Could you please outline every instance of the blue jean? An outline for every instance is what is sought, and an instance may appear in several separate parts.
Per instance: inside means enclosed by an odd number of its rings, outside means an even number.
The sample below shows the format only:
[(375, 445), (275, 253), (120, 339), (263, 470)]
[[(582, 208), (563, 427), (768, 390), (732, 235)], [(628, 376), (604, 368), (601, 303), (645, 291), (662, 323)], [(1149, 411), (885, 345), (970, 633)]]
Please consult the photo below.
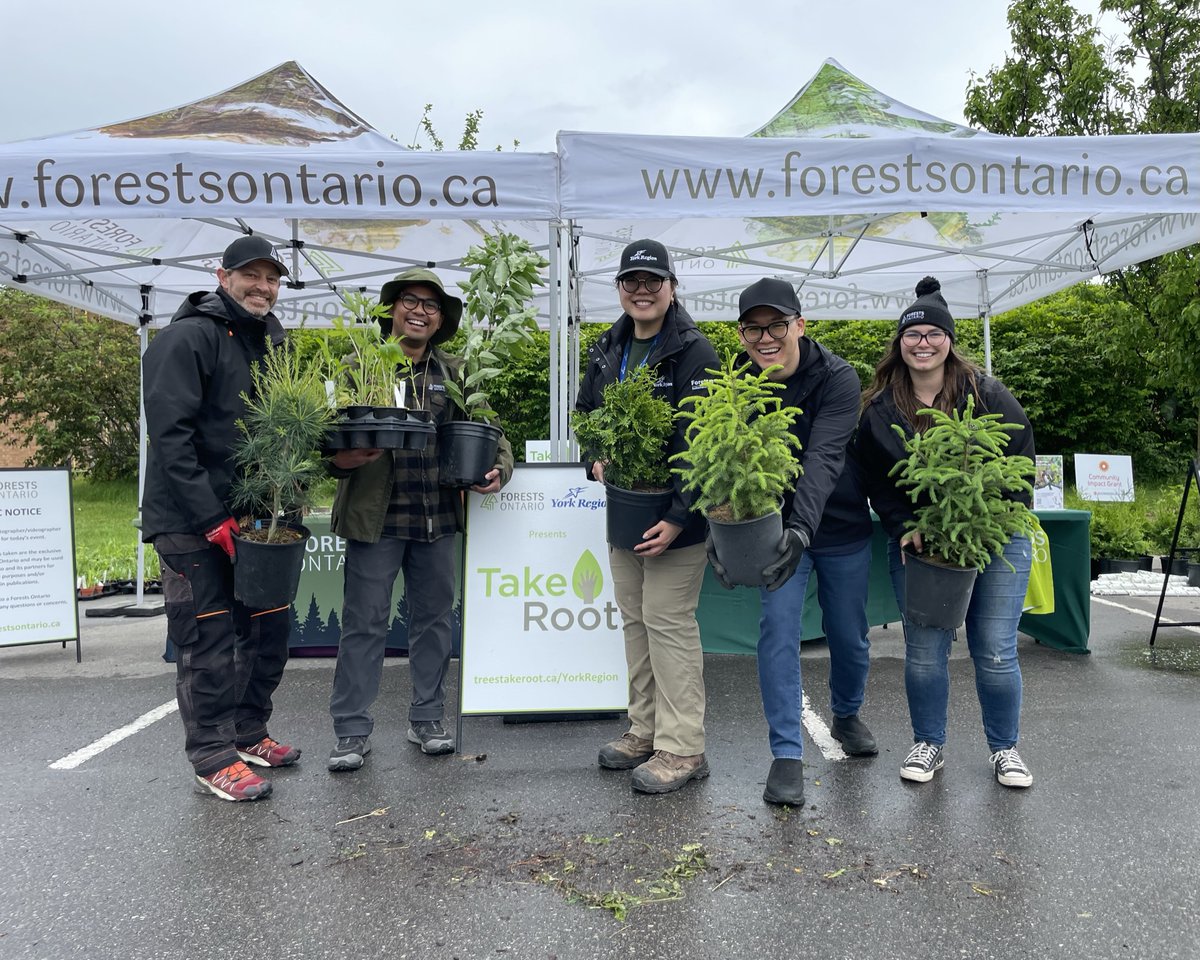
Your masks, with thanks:
[[(1019, 535), (1008, 542), (1001, 557), (995, 557), (977, 577), (965, 620), (966, 643), (974, 665), (976, 691), (980, 704), (986, 740), (992, 752), (1013, 747), (1018, 742), (1022, 683), (1017, 651), (1017, 632), (1032, 564), (1030, 539)], [(905, 621), (905, 683), (914, 739), (936, 745), (945, 744), (949, 691), (949, 655), (955, 631), (915, 625)], [(898, 604), (904, 611), (904, 569), (897, 540), (889, 541), (889, 569)], [(1004, 558), (1016, 569), (1010, 570)]]
[(775, 759), (802, 759), (803, 748), (801, 732), (802, 696), (800, 649), (804, 605), (810, 573), (817, 570), (817, 595), (829, 648), (831, 705), (834, 716), (844, 717), (857, 714), (863, 701), (869, 665), (868, 623), (866, 610), (871, 554), (870, 539), (850, 547), (850, 552), (833, 555), (806, 552), (792, 577), (776, 591), (761, 590), (760, 636), (758, 643), (758, 670), (765, 717), (768, 723), (770, 748)]

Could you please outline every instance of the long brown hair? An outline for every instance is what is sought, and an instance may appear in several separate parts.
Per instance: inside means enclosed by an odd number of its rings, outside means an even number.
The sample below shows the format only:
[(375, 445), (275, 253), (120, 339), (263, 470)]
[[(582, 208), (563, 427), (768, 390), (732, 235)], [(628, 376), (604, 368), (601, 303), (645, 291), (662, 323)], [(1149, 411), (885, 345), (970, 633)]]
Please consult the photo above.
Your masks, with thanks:
[[(862, 409), (866, 409), (870, 402), (890, 387), (893, 400), (900, 414), (915, 432), (922, 432), (931, 424), (929, 415), (918, 416), (917, 411), (926, 407), (916, 397), (910, 374), (901, 354), (901, 338), (897, 333), (885, 355), (877, 365), (871, 383), (863, 394)], [(962, 397), (969, 391), (975, 396), (977, 407), (981, 400), (978, 381), (983, 372), (978, 366), (957, 352), (952, 339), (945, 363), (943, 387), (934, 400), (933, 407), (947, 413), (954, 411)]]

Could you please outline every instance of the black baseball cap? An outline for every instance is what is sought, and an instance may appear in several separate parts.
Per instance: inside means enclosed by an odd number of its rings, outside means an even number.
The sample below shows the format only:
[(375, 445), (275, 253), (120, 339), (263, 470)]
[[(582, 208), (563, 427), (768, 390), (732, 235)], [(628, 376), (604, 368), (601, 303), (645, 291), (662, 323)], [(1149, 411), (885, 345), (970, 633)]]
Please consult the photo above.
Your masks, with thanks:
[(747, 287), (739, 296), (739, 312), (738, 323), (742, 321), (746, 314), (757, 307), (772, 307), (785, 316), (802, 315), (801, 307), (793, 286), (783, 279), (767, 277), (759, 280)]
[(227, 270), (237, 269), (257, 260), (265, 260), (274, 264), (283, 276), (289, 276), (288, 268), (279, 258), (272, 244), (264, 237), (253, 235), (245, 235), (236, 240), (226, 248), (222, 257), (222, 267)]
[(635, 272), (643, 272), (665, 278), (676, 279), (669, 253), (664, 245), (658, 241), (646, 239), (633, 242), (622, 251), (620, 267), (616, 276), (618, 280), (627, 274)]

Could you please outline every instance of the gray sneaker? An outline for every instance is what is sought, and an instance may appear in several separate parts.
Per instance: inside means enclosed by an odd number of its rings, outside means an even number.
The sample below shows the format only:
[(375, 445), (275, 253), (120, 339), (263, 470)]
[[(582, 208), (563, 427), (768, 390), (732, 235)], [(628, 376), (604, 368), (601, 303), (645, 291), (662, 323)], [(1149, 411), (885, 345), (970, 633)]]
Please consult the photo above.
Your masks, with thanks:
[(441, 721), (411, 721), (407, 734), (408, 741), (419, 745), (424, 754), (433, 755), (452, 753), (455, 748), (454, 740), (445, 730)]
[(328, 769), (335, 772), (357, 770), (362, 767), (366, 756), (370, 753), (371, 749), (368, 737), (363, 736), (338, 738), (337, 744), (329, 756)]

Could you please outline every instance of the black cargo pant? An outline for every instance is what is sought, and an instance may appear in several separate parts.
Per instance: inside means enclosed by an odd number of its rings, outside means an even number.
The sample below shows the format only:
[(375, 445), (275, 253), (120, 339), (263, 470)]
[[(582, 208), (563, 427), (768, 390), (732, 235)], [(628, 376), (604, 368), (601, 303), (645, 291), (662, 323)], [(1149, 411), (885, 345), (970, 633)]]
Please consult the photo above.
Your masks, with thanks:
[(267, 723), (273, 710), (272, 695), (281, 679), (288, 656), (290, 606), (269, 610), (252, 610), (233, 598), (233, 566), (223, 551), (197, 535), (167, 534), (156, 536), (153, 543), (161, 561), (168, 636), (176, 647), (177, 697), (184, 728), (186, 753), (197, 774), (204, 777), (237, 761), (237, 748), (253, 745), (267, 735)]

